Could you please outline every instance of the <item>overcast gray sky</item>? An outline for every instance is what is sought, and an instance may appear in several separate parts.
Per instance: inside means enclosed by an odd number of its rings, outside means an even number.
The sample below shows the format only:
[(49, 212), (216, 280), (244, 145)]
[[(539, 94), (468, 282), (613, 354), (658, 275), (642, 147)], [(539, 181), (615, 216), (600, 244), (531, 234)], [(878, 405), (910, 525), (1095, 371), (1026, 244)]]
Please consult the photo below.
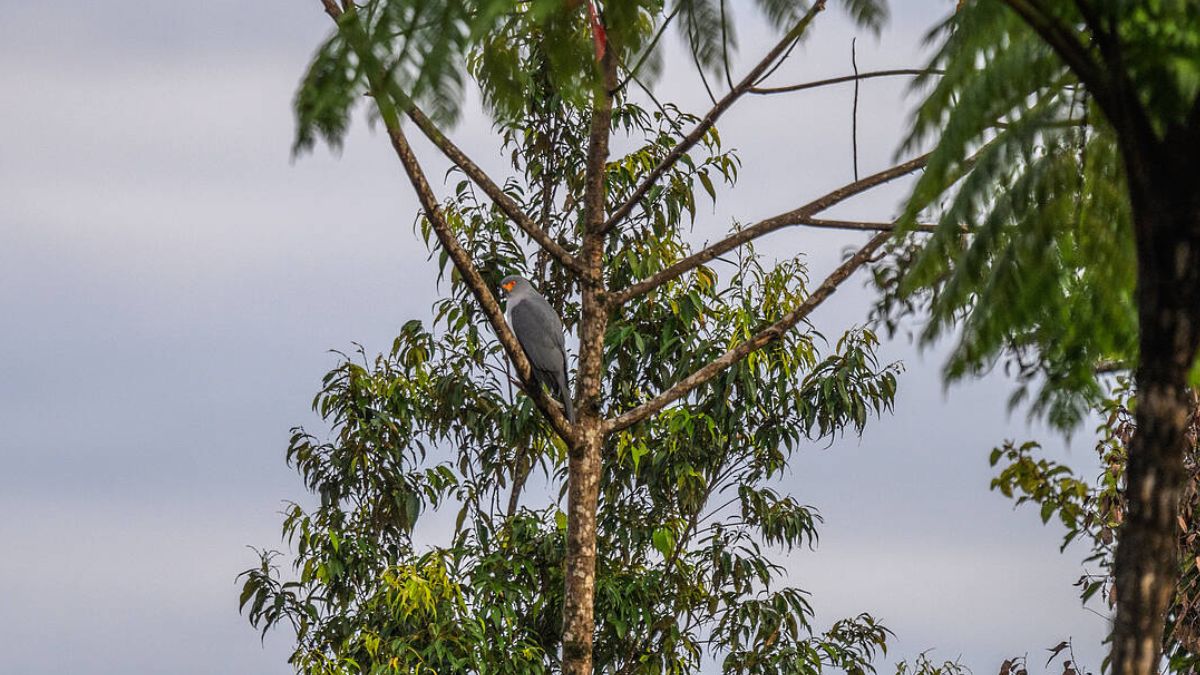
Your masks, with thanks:
[[(329, 25), (316, 0), (0, 2), (0, 438), (0, 671), (18, 673), (288, 673), (286, 635), (259, 638), (237, 614), (235, 575), (255, 562), (246, 545), (276, 545), (281, 500), (302, 498), (302, 486), (282, 459), (290, 426), (315, 422), (308, 403), (334, 359), (326, 350), (362, 342), (371, 353), (385, 348), (404, 320), (427, 317), (436, 292), (433, 269), (411, 228), (417, 206), (385, 141), (359, 124), (339, 158), (324, 150), (292, 163), (290, 98), (303, 67)], [(819, 549), (787, 558), (792, 582), (811, 590), (821, 621), (871, 610), (897, 633), (889, 660), (933, 648), (933, 658), (958, 657), (978, 673), (995, 672), (1003, 657), (1028, 650), (1036, 664), (1041, 649), (1073, 635), (1080, 660), (1098, 671), (1104, 620), (1080, 607), (1072, 583), (1081, 573), (1079, 550), (1057, 553), (1060, 531), (988, 490), (987, 451), (1006, 438), (1041, 438), (1076, 466), (1091, 470), (1090, 429), (1081, 430), (1071, 445), (1004, 407), (1012, 386), (999, 375), (945, 390), (938, 375), (942, 351), (921, 352), (902, 339), (884, 344), (884, 356), (905, 362), (895, 414), (869, 426), (867, 434), (799, 452), (784, 487), (826, 516)], [(739, 185), (696, 225), (698, 240), (725, 230), (732, 215), (746, 221), (780, 212), (850, 179), (849, 87), (746, 101), (720, 124), (725, 143), (739, 148), (745, 164)], [(902, 81), (864, 82), (860, 107), (860, 163), (867, 172), (890, 163), (912, 102)], [(920, 36), (952, 6), (949, 0), (893, 2), (894, 19), (880, 38), (859, 38), (860, 69), (919, 65)], [(847, 73), (851, 28), (831, 11), (775, 81), (784, 83)], [(861, 236), (796, 230), (774, 236), (759, 249), (780, 257), (806, 253), (818, 278)], [(815, 317), (827, 335), (865, 320), (872, 297), (862, 278)], [(488, 167), (503, 168), (485, 120), (469, 114), (453, 135)], [(883, 218), (894, 213), (903, 185), (842, 208), (839, 215)], [(669, 70), (660, 91), (701, 113), (705, 105), (685, 69)], [(748, 56), (765, 40), (749, 23), (741, 39)]]

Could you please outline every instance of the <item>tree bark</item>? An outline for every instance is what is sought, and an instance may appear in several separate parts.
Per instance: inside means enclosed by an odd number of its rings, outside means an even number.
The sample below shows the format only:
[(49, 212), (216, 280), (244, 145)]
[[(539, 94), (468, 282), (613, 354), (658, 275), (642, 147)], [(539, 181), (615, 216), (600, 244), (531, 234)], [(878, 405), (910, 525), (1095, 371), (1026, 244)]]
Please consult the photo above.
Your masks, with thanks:
[(593, 638), (595, 625), (594, 608), (595, 572), (597, 548), (596, 523), (604, 430), (600, 403), (603, 371), (603, 348), (609, 313), (607, 295), (603, 284), (604, 226), (606, 214), (606, 168), (611, 130), (613, 94), (616, 87), (616, 64), (611, 45), (600, 61), (602, 80), (595, 93), (587, 159), (584, 204), (584, 236), (581, 258), (588, 273), (581, 281), (582, 303), (578, 380), (579, 420), (577, 434), (569, 449), (568, 468), (568, 524), (566, 548), (562, 646), (564, 675), (591, 675)]
[(1162, 651), (1165, 618), (1175, 594), (1179, 574), (1176, 525), (1179, 505), (1187, 477), (1184, 461), (1189, 445), (1187, 431), (1192, 404), (1187, 379), (1200, 342), (1200, 201), (1194, 183), (1200, 163), (1188, 156), (1187, 143), (1174, 149), (1167, 146), (1146, 161), (1126, 161), (1135, 225), (1138, 260), (1139, 364), (1137, 370), (1136, 430), (1130, 444), (1126, 478), (1127, 514), (1120, 533), (1114, 563), (1117, 606), (1112, 635), (1112, 671), (1114, 675), (1152, 675), (1157, 673)]

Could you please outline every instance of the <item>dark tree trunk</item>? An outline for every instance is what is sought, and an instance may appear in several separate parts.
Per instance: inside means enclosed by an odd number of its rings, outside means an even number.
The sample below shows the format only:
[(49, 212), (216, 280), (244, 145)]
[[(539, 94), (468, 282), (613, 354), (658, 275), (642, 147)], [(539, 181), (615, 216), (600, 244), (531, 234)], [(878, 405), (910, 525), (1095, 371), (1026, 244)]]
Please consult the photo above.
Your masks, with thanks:
[(1200, 173), (1200, 161), (1187, 153), (1187, 143), (1167, 147), (1138, 161), (1126, 161), (1137, 240), (1140, 350), (1137, 371), (1136, 430), (1130, 444), (1126, 480), (1127, 510), (1115, 557), (1116, 614), (1112, 634), (1112, 671), (1114, 675), (1152, 675), (1159, 672), (1165, 617), (1178, 585), (1177, 514), (1186, 479), (1184, 460), (1190, 443), (1187, 434), (1192, 404), (1187, 386), (1189, 371), (1195, 360), (1200, 334)]

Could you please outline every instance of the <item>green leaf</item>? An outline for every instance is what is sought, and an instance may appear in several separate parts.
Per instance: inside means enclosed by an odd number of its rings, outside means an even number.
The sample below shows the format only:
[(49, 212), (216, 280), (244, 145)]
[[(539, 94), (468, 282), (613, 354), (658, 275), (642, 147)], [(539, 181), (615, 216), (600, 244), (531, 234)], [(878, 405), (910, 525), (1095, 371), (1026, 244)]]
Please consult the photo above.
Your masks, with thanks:
[(671, 554), (675, 547), (675, 537), (673, 532), (669, 528), (661, 527), (654, 531), (652, 540), (655, 548), (665, 557), (670, 557)]

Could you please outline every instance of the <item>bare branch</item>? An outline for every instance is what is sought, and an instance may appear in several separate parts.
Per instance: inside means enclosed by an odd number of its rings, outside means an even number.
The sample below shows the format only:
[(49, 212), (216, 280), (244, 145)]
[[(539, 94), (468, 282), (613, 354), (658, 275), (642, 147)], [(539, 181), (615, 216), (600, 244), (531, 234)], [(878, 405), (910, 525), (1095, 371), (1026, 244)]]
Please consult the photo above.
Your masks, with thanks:
[(899, 76), (916, 76), (928, 74), (941, 74), (945, 71), (937, 70), (913, 69), (893, 69), (889, 70), (872, 71), (854, 75), (843, 76), (786, 86), (778, 87), (755, 87), (750, 90), (751, 94), (766, 95), (786, 93), (850, 82), (857, 82), (863, 80), (882, 77)]
[[(796, 225), (820, 228), (880, 232), (890, 232), (897, 230), (897, 225), (893, 223), (862, 221), (833, 220), (810, 218), (797, 223)], [(920, 223), (908, 228), (909, 231), (932, 232), (936, 230), (937, 224)]]
[(657, 166), (652, 169), (624, 203), (615, 210), (604, 224), (601, 232), (606, 233), (625, 218), (665, 173), (685, 154), (700, 141), (726, 110), (751, 89), (761, 74), (774, 63), (781, 54), (802, 35), (816, 15), (825, 8), (825, 0), (818, 0), (792, 30), (788, 32), (742, 80), (713, 106), (692, 131), (667, 153)]
[(855, 76), (854, 85), (854, 92), (852, 112), (852, 149), (853, 171), (854, 180), (859, 180), (858, 161), (858, 151), (857, 116), (859, 101), (860, 81), (856, 58), (856, 38), (852, 39), (851, 57), (852, 67)]
[(335, 22), (340, 18), (343, 12), (334, 0), (321, 0), (325, 11)]
[[(611, 300), (615, 307), (682, 275), (686, 272), (752, 240), (787, 226), (812, 224), (815, 215), (855, 195), (923, 168), (929, 155), (923, 155), (914, 159), (846, 185), (794, 210), (769, 218), (737, 232), (679, 261), (646, 279), (613, 294)], [(835, 227), (836, 221), (818, 221), (814, 226)], [(875, 228), (850, 226), (842, 229), (871, 229)]]
[(778, 339), (804, 319), (819, 306), (855, 271), (870, 261), (873, 255), (891, 236), (889, 232), (882, 232), (877, 234), (826, 278), (801, 304), (778, 320), (749, 339), (728, 350), (719, 357), (691, 374), (651, 400), (617, 417), (606, 420), (604, 428), (606, 433), (620, 431), (655, 414), (755, 351)]
[(501, 211), (561, 264), (579, 276), (586, 277), (587, 271), (580, 261), (550, 236), (531, 218), (473, 161), (457, 146), (444, 135), (437, 127), (414, 103), (406, 111), (408, 116), (431, 142), (452, 162), (458, 167), (477, 185), (482, 189)]
[(700, 62), (696, 43), (697, 38), (695, 33), (696, 29), (693, 15), (689, 13), (687, 25), (688, 51), (707, 95), (710, 101), (715, 105), (717, 101), (712, 89), (708, 82), (704, 67)]

